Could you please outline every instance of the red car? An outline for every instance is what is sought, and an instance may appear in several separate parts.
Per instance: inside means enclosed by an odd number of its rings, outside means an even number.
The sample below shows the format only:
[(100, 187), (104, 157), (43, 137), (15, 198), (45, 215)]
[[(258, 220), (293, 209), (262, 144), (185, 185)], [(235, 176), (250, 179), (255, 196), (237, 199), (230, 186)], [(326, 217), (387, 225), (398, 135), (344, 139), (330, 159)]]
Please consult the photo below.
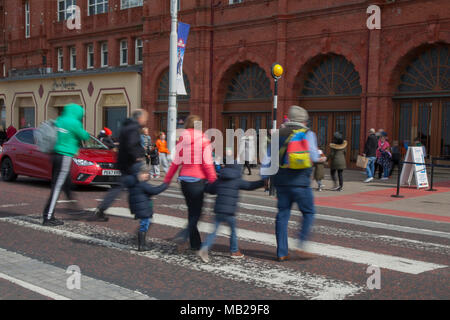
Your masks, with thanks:
[[(14, 181), (18, 175), (22, 175), (50, 180), (52, 176), (52, 165), (50, 155), (39, 151), (34, 138), (34, 134), (35, 128), (27, 128), (18, 131), (11, 139), (3, 144), (3, 149), (0, 154), (1, 176), (4, 181)], [(95, 184), (108, 185), (117, 184), (120, 177), (120, 172), (117, 168), (116, 159), (116, 152), (112, 151), (96, 138), (91, 136), (89, 140), (83, 143), (79, 151), (78, 155), (73, 158), (73, 162), (71, 173), (72, 183), (80, 185), (88, 185)]]

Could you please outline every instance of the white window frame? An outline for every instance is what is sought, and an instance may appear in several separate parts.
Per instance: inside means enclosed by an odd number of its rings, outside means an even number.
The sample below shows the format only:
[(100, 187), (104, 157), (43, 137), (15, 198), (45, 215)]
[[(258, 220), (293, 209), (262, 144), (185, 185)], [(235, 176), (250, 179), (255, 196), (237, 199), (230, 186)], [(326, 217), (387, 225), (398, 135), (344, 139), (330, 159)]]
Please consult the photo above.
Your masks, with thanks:
[[(87, 16), (100, 14), (104, 13), (107, 13), (108, 11), (109, 5), (108, 0), (87, 0)], [(97, 10), (99, 5), (102, 5), (102, 9), (100, 12)], [(90, 8), (93, 7), (93, 13), (90, 12)]]
[(234, 4), (238, 4), (243, 2), (243, 0), (229, 0), (229, 4), (231, 5)]
[(135, 7), (143, 6), (143, 0), (121, 0), (121, 10), (126, 9), (127, 9)]
[(86, 60), (87, 64), (87, 69), (93, 69), (94, 67), (95, 56), (94, 53), (94, 48), (93, 44), (88, 44), (87, 47), (87, 58)]
[[(120, 66), (124, 66), (128, 65), (128, 41), (126, 40), (121, 40), (120, 43)], [(125, 63), (124, 60), (124, 55), (126, 55), (125, 59)]]
[(24, 7), (25, 19), (25, 38), (30, 38), (30, 4), (29, 0), (26, 0), (25, 3)]
[[(78, 0), (58, 0), (57, 7), (57, 15), (58, 21), (63, 21), (68, 19), (71, 14), (69, 13), (67, 13), (67, 8), (68, 8), (73, 5), (76, 5), (76, 1)], [(64, 9), (61, 10), (60, 7), (60, 3), (64, 3)], [(64, 13), (64, 19), (61, 19), (60, 15), (62, 14), (60, 13)]]
[(75, 71), (77, 70), (76, 65), (76, 47), (74, 46), (69, 48), (71, 49), (69, 50), (70, 54), (70, 69), (71, 71)]
[[(101, 67), (108, 67), (108, 43), (106, 42), (102, 42), (101, 45)], [(104, 55), (106, 52), (106, 64), (105, 62)], [(105, 51), (105, 47), (106, 45), (106, 49)]]
[(63, 72), (64, 68), (64, 55), (63, 48), (58, 48), (57, 51), (57, 71), (59, 72)]
[[(143, 40), (141, 38), (137, 38), (135, 41), (135, 64), (142, 64), (143, 62)], [(140, 59), (139, 61), (139, 49), (141, 49), (142, 53), (141, 61)], [(140, 46), (139, 44), (140, 41)]]

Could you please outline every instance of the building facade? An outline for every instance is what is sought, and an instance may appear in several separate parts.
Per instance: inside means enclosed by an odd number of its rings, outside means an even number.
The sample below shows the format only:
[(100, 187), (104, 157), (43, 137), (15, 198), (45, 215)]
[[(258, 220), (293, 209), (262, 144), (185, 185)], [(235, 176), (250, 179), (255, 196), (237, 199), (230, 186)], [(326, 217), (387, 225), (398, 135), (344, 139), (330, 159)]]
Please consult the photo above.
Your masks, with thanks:
[[(270, 128), (272, 119), (273, 86), (269, 68), (275, 61), (283, 65), (285, 72), (279, 82), (277, 119), (282, 119), (291, 104), (301, 105), (309, 111), (312, 129), (317, 133), (320, 147), (326, 150), (334, 131), (340, 131), (349, 142), (348, 162), (354, 161), (363, 148), (369, 128), (383, 128), (392, 140), (398, 140), (400, 145), (411, 144), (417, 139), (423, 142), (431, 156), (450, 155), (450, 2), (446, 0), (319, 0), (315, 1), (297, 0), (181, 0), (179, 20), (191, 25), (183, 69), (188, 95), (178, 98), (178, 114), (181, 119), (190, 113), (202, 116), (206, 127), (254, 129)], [(0, 44), (0, 65), (3, 69), (3, 77), (0, 81), (0, 100), (6, 125), (12, 123), (17, 127), (32, 124), (26, 119), (35, 118), (34, 124), (56, 114), (57, 107), (72, 97), (87, 109), (86, 126), (93, 133), (106, 124), (117, 132), (120, 120), (135, 108), (142, 107), (150, 111), (149, 124), (152, 133), (166, 129), (167, 123), (170, 14), (170, 0), (19, 0), (9, 1), (1, 0), (0, 19), (4, 32)], [(63, 9), (72, 4), (80, 6), (82, 28), (69, 30)], [(369, 30), (367, 26), (367, 8), (374, 3), (381, 9), (381, 29)], [(40, 69), (43, 75), (31, 74)], [(66, 84), (77, 84), (67, 89)]]

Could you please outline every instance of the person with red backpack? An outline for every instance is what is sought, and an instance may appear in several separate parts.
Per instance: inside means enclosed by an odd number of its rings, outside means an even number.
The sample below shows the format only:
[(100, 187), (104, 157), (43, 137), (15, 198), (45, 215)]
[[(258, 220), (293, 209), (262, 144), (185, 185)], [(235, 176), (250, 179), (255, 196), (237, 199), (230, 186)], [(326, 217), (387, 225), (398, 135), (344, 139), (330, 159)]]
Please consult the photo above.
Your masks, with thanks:
[[(278, 212), (276, 218), (276, 227), (277, 255), (278, 261), (285, 261), (290, 258), (288, 245), (288, 224), (292, 205), (295, 201), (303, 215), (302, 227), (299, 236), (299, 241), (298, 245), (294, 250), (295, 254), (302, 258), (313, 258), (316, 256), (308, 250), (307, 243), (314, 220), (315, 210), (313, 195), (310, 185), (313, 163), (318, 162), (320, 158), (318, 151), (316, 135), (307, 127), (308, 119), (308, 114), (306, 110), (298, 106), (291, 106), (288, 113), (289, 122), (286, 122), (284, 127), (279, 130), (279, 153), (280, 163), (278, 172), (274, 175), (271, 178), (276, 189), (278, 202)], [(264, 167), (270, 167), (270, 163), (263, 161), (263, 166), (261, 173), (263, 179), (268, 178), (264, 174)], [(270, 152), (270, 145), (267, 150)]]

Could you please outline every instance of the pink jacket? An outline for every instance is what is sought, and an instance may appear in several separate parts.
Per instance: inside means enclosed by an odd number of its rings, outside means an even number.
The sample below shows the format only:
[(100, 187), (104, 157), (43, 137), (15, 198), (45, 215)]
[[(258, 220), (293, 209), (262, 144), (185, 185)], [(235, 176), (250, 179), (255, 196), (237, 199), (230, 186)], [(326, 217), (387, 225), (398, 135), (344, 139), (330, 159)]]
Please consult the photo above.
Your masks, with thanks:
[(378, 142), (378, 147), (376, 151), (376, 155), (378, 159), (379, 158), (381, 157), (381, 151), (379, 150), (383, 150), (384, 151), (390, 148), (390, 145), (388, 141), (386, 140), (383, 145), (380, 139)]
[(175, 157), (164, 180), (165, 184), (170, 182), (180, 166), (181, 166), (181, 170), (178, 176), (187, 176), (202, 179), (207, 179), (209, 183), (213, 183), (217, 178), (212, 156), (211, 142), (204, 135), (201, 131), (192, 129), (185, 129), (182, 134), (179, 141), (176, 146)]

